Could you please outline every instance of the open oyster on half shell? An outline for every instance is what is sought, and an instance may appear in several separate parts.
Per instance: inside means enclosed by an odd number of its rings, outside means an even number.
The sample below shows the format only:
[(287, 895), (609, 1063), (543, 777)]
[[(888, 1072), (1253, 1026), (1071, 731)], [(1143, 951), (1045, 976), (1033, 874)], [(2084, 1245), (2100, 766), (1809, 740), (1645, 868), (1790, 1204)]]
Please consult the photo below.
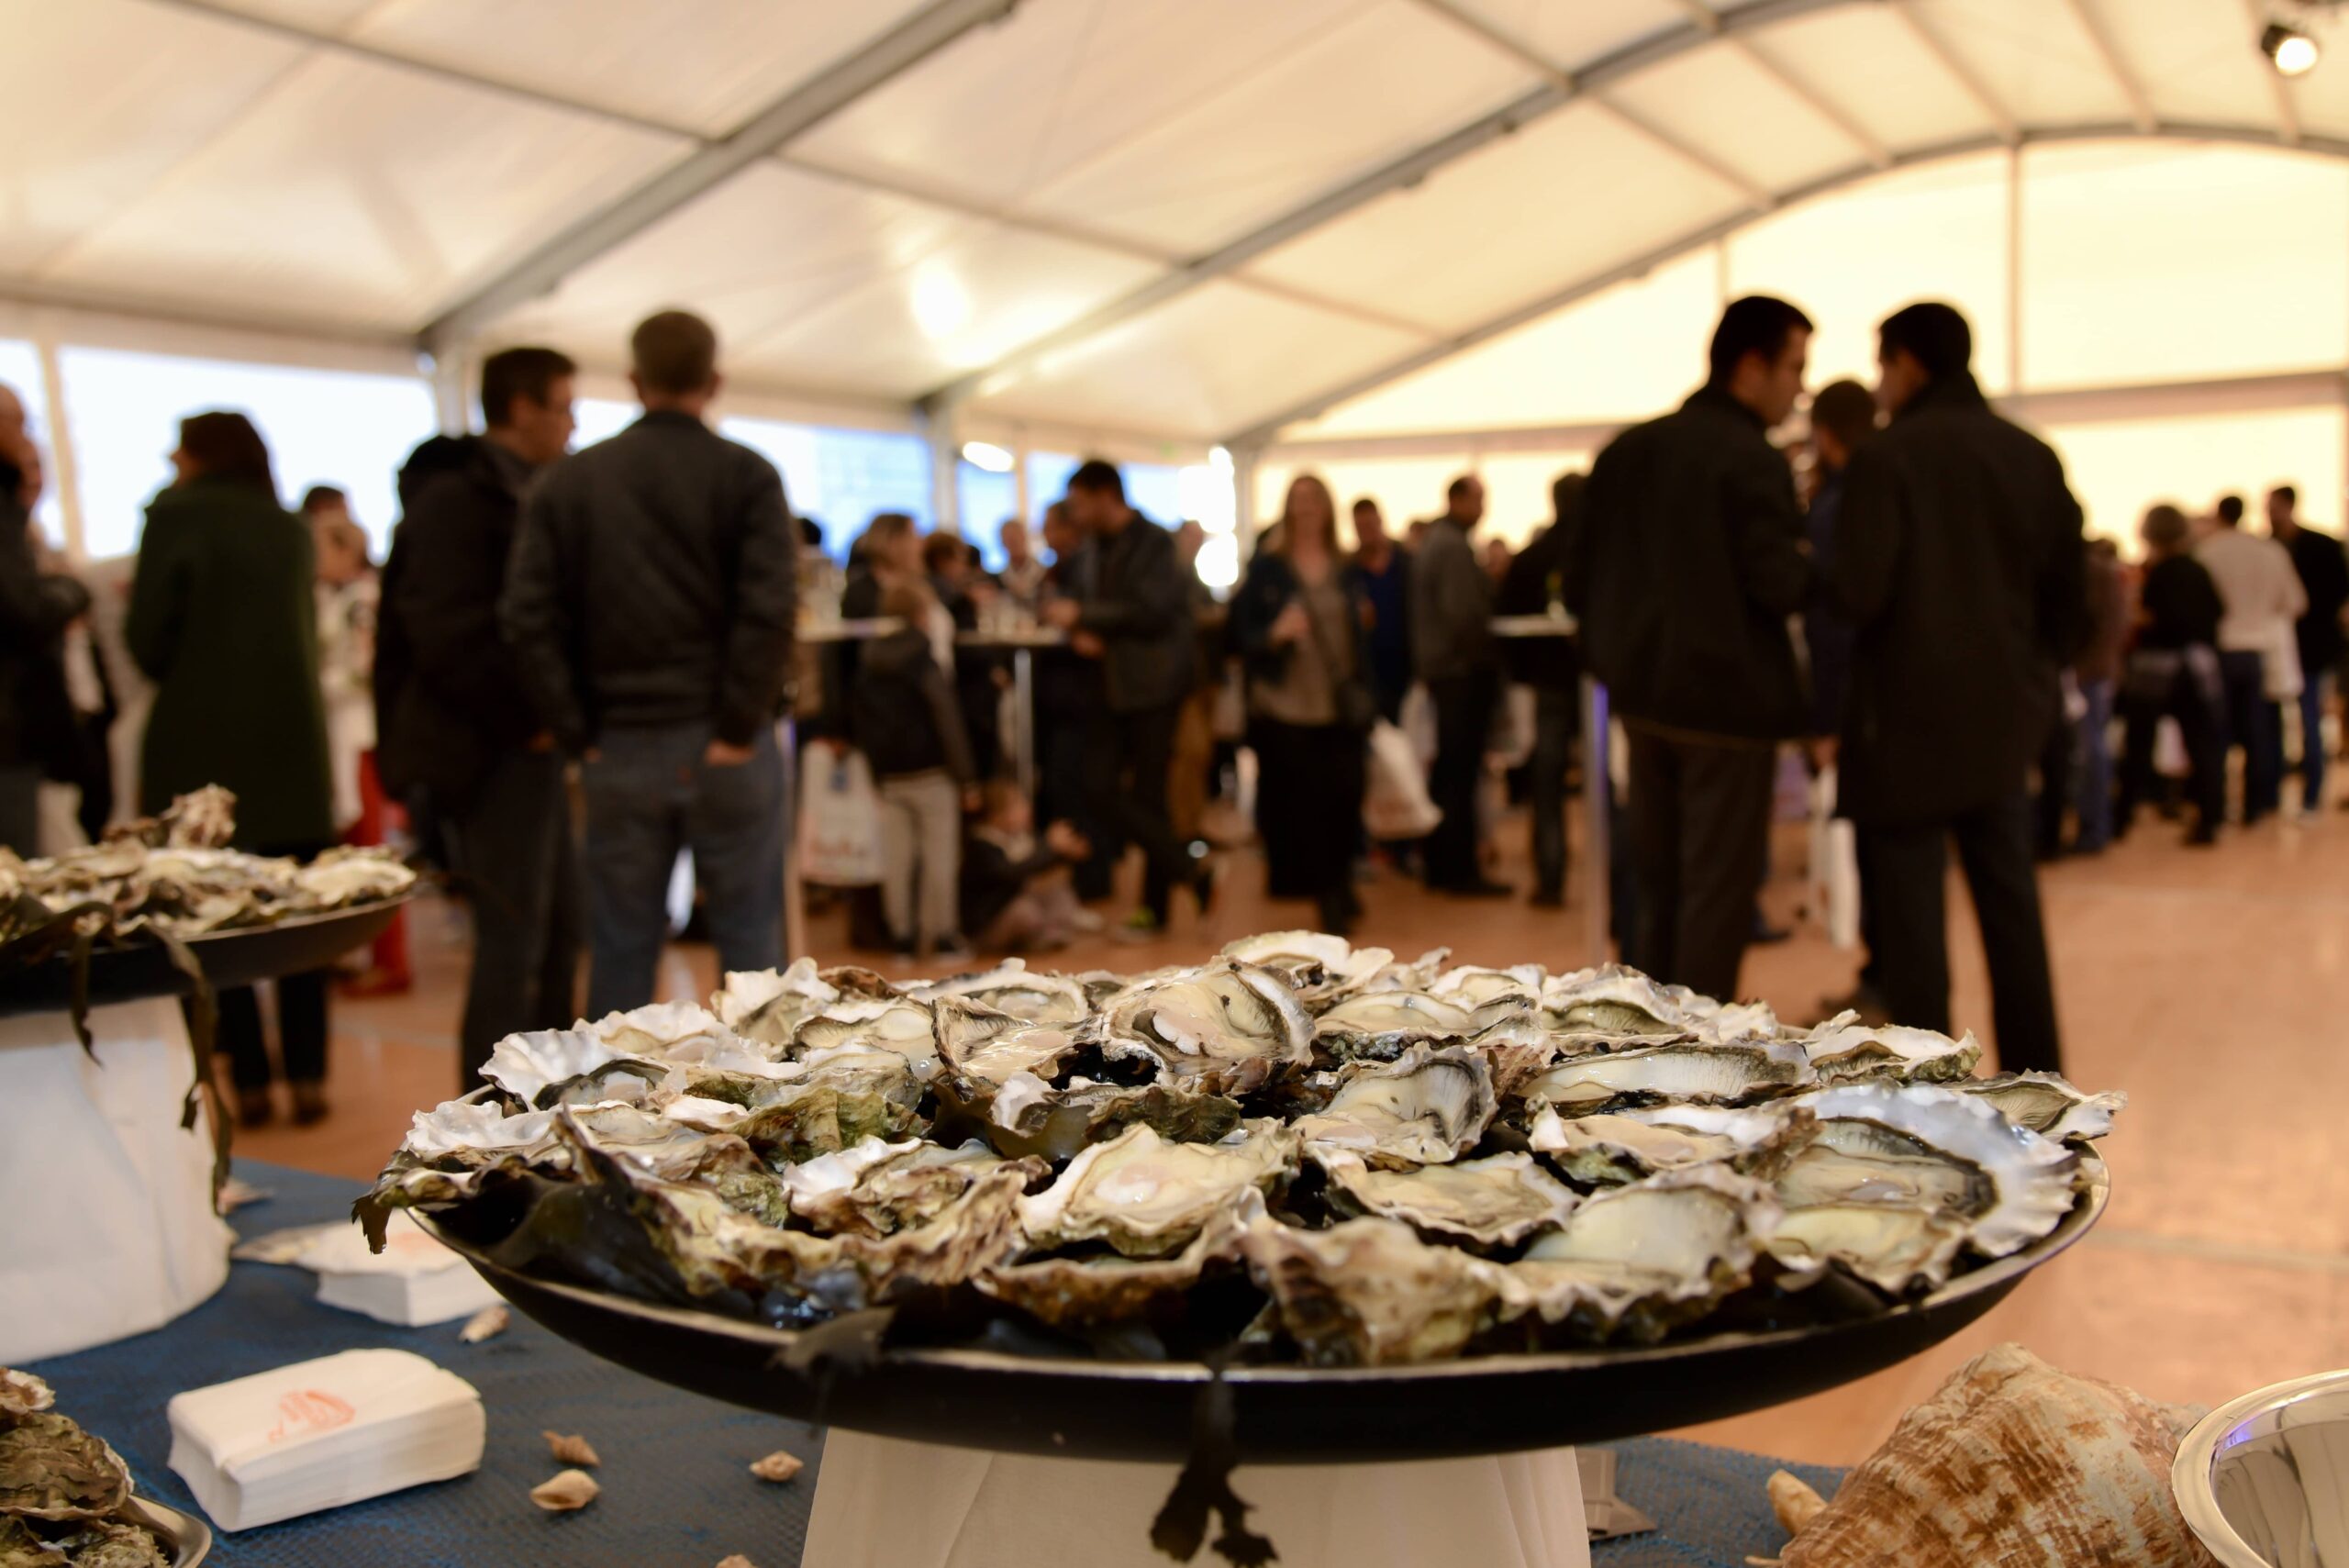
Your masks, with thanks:
[(1311, 1364), (1373, 1365), (1428, 1361), (1453, 1354), (1492, 1319), (1503, 1280), (1498, 1266), (1452, 1248), (1428, 1245), (1399, 1221), (1366, 1217), (1314, 1232), (1262, 1218), (1249, 1226), (1241, 1243), (1254, 1278), (1271, 1296), (1281, 1326)]
[(1530, 1129), (1528, 1141), (1574, 1180), (1604, 1184), (1621, 1184), (1666, 1171), (1719, 1163), (1742, 1173), (1772, 1178), (1814, 1133), (1817, 1120), (1807, 1109), (1772, 1105), (1747, 1107), (1691, 1105), (1671, 1105), (1568, 1118), (1545, 1106)]
[(1801, 1046), (1778, 1040), (1720, 1045), (1679, 1040), (1664, 1043), (1571, 1056), (1532, 1077), (1521, 1093), (1531, 1106), (1550, 1106), (1568, 1117), (1668, 1102), (1732, 1106), (1768, 1098), (1816, 1082)]
[(1539, 1237), (1518, 1261), (1507, 1265), (1510, 1317), (1530, 1314), (1601, 1339), (1619, 1333), (1634, 1340), (1653, 1341), (1680, 1321), (1700, 1315), (1726, 1295), (1746, 1284), (1780, 1214), (1767, 1185), (1717, 1166), (1700, 1165), (1665, 1173), (1590, 1196), (1559, 1229)]
[(1284, 983), (1270, 971), (1225, 960), (1194, 970), (1179, 971), (1133, 983), (1105, 1001), (1098, 1018), (1097, 1039), (1105, 1057), (1152, 1066), (1160, 1079), (1209, 1092), (1248, 1092), (1285, 1071), (1300, 1071), (1311, 1065), (1312, 1020)]
[(2085, 1094), (2057, 1073), (2028, 1072), (1976, 1080), (1965, 1078), (1948, 1086), (1987, 1101), (2010, 1120), (2057, 1142), (2093, 1141), (2110, 1133), (2116, 1115), (2127, 1106), (2127, 1095), (2118, 1092)]
[(1013, 956), (994, 969), (953, 976), (914, 988), (907, 994), (916, 999), (935, 1004), (946, 998), (961, 999), (1031, 1024), (1073, 1026), (1089, 1017), (1093, 1007), (1083, 984), (1065, 976), (1030, 972), (1023, 960)]
[(1317, 1158), (1331, 1153), (1349, 1154), (1374, 1167), (1395, 1169), (1448, 1162), (1476, 1145), (1491, 1120), (1497, 1103), (1489, 1065), (1482, 1054), (1465, 1048), (1415, 1046), (1392, 1062), (1358, 1062), (1340, 1071), (1338, 1086), (1323, 1111), (1298, 1118), (1293, 1129)]
[(1258, 1121), (1218, 1143), (1170, 1143), (1147, 1126), (1136, 1126), (1111, 1140), (1093, 1145), (1073, 1160), (1046, 1190), (1022, 1201), (1019, 1221), (1031, 1249), (1041, 1251), (1082, 1241), (1101, 1240), (1130, 1257), (1163, 1257), (1184, 1249), (1216, 1215), (1229, 1209), (1246, 1191), (1265, 1192), (1282, 1184), (1296, 1166), (1297, 1135), (1275, 1122)]
[(1525, 1152), (1506, 1152), (1480, 1159), (1394, 1170), (1378, 1169), (1350, 1154), (1332, 1154), (1319, 1160), (1329, 1181), (1332, 1204), (1341, 1211), (1397, 1220), (1408, 1225), (1424, 1238), (1488, 1247), (1507, 1246), (1564, 1221), (1580, 1199)]
[(1039, 1257), (999, 1264), (985, 1272), (974, 1281), (981, 1290), (1056, 1328), (1078, 1328), (1141, 1318), (1179, 1300), (1215, 1264), (1239, 1262), (1241, 1239), (1248, 1225), (1264, 1214), (1264, 1198), (1251, 1187), (1208, 1216), (1197, 1234), (1178, 1251), (1163, 1257), (1137, 1258), (1117, 1253)]
[(1237, 962), (1255, 966), (1277, 974), (1309, 1012), (1316, 1012), (1369, 984), (1392, 962), (1393, 953), (1383, 948), (1354, 949), (1345, 939), (1325, 933), (1293, 930), (1244, 938), (1225, 946), (1220, 956)]
[(1958, 1040), (1928, 1029), (1862, 1024), (1856, 1014), (1846, 1012), (1798, 1038), (1812, 1068), (1823, 1084), (1861, 1080), (1937, 1081), (1965, 1078), (1973, 1072), (1981, 1056), (1981, 1048), (1970, 1032)]

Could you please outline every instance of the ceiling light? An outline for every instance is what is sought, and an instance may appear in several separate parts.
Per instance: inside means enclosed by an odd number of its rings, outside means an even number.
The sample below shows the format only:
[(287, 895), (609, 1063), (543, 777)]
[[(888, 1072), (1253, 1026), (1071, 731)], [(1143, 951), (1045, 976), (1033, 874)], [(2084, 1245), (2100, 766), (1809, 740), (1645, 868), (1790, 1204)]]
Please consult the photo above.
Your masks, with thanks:
[(985, 472), (1001, 473), (1011, 472), (1016, 464), (1013, 453), (1001, 446), (987, 442), (974, 440), (964, 443), (961, 450), (961, 458)]
[(2269, 23), (2261, 35), (2260, 47), (2277, 72), (2287, 78), (2304, 75), (2318, 63), (2321, 50), (2312, 37), (2288, 23), (2277, 21)]

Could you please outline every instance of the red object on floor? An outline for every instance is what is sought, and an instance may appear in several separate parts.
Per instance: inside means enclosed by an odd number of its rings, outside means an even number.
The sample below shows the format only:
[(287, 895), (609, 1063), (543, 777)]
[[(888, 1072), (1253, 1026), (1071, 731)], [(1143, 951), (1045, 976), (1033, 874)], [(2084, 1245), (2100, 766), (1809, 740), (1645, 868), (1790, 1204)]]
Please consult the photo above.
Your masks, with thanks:
[[(406, 992), (413, 984), (406, 935), (405, 908), (397, 913), (372, 945), (370, 971), (351, 989), (359, 994), (378, 995)], [(344, 840), (352, 846), (373, 846), (386, 843), (386, 832), (396, 817), (404, 817), (400, 807), (387, 797), (380, 784), (373, 749), (362, 752), (358, 768), (362, 812)]]

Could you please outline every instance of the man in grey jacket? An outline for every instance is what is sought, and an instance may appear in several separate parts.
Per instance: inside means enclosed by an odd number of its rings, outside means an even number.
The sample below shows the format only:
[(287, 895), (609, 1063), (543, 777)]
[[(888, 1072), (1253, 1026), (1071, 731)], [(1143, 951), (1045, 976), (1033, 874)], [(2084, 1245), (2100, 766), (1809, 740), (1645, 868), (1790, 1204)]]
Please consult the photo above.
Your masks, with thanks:
[(1428, 689), (1437, 721), (1437, 752), (1430, 775), (1430, 793), (1443, 817), (1426, 843), (1426, 880), (1430, 888), (1465, 896), (1504, 896), (1511, 889), (1484, 876), (1478, 859), (1477, 788), (1500, 686), (1500, 661), (1491, 625), (1493, 584), (1468, 540), (1485, 513), (1485, 490), (1476, 476), (1462, 475), (1448, 486), (1446, 514), (1435, 521), (1412, 562), (1409, 621), (1416, 674)]
[(665, 893), (679, 850), (689, 847), (723, 969), (762, 970), (781, 961), (783, 774), (774, 728), (793, 656), (797, 540), (776, 470), (762, 456), (713, 432), (704, 418), (719, 388), (716, 335), (704, 320), (678, 310), (650, 317), (632, 336), (632, 379), (646, 413), (624, 432), (551, 465), (527, 499), (499, 616), (545, 727), (566, 752), (582, 758), (593, 954), (588, 1014), (591, 1018), (651, 1002), (666, 923)]

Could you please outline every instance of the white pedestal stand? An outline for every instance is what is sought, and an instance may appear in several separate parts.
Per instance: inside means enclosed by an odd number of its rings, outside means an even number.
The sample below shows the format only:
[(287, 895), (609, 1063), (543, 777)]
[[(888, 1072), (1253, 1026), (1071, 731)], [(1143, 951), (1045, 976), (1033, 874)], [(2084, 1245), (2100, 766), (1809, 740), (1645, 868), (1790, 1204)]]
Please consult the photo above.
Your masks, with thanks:
[[(802, 1568), (1169, 1568), (1147, 1540), (1150, 1525), (1174, 1483), (1178, 1466), (1009, 1455), (885, 1439), (835, 1428), (827, 1436)], [(1475, 1564), (1476, 1568), (1589, 1568), (1587, 1533), (1574, 1451), (1460, 1460), (1350, 1465), (1242, 1467), (1233, 1477), (1233, 1490), (1252, 1506), (1248, 1527), (1273, 1540), (1282, 1568), (1427, 1568), (1432, 1564)], [(1195, 1562), (1220, 1565), (1209, 1548)]]
[(204, 1114), (189, 1131), (178, 1126), (195, 1062), (176, 999), (160, 998), (94, 1008), (90, 1016), (98, 1061), (84, 1054), (64, 1013), (0, 1018), (0, 1365), (16, 1365), (108, 1342), (161, 1326), (214, 1295), (227, 1279), (231, 1232), (213, 1210), (211, 1132)]

